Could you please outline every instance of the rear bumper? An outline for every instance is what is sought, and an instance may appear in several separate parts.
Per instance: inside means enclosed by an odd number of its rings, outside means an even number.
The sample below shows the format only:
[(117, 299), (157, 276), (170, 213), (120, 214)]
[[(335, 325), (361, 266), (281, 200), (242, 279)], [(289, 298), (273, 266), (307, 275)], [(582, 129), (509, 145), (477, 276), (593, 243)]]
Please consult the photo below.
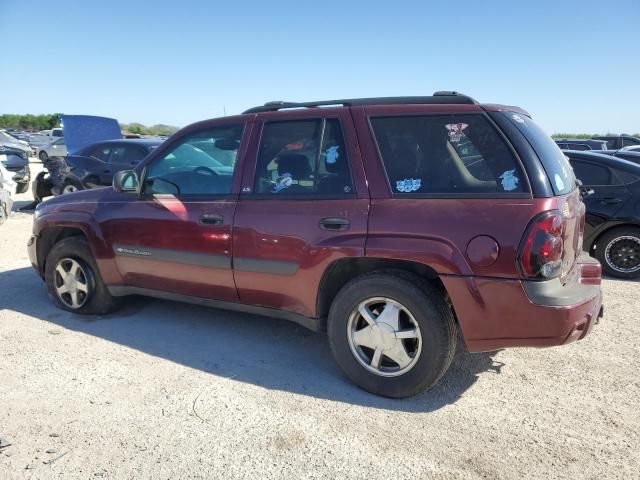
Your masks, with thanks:
[(600, 264), (585, 254), (579, 259), (570, 277), (564, 285), (558, 280), (542, 282), (529, 282), (517, 280), (469, 277), (441, 277), (451, 298), (467, 348), (472, 352), (491, 351), (508, 347), (547, 347), (567, 344), (584, 338), (591, 330), (603, 313), (603, 303), (600, 285)]

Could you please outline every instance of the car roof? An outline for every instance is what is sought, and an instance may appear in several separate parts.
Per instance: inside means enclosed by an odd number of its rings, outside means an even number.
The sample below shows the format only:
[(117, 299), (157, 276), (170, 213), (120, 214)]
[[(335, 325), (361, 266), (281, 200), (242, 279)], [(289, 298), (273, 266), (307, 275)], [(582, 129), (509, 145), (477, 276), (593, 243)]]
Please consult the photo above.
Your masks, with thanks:
[(109, 143), (110, 144), (114, 144), (114, 143), (118, 144), (129, 145), (139, 145), (149, 147), (154, 147), (160, 145), (164, 140), (148, 139), (114, 139), (112, 140), (105, 140), (98, 142), (92, 145)]
[(640, 172), (640, 165), (636, 163), (611, 155), (589, 151), (562, 150), (570, 159), (593, 161), (591, 162), (602, 164), (610, 167), (617, 168), (637, 174)]

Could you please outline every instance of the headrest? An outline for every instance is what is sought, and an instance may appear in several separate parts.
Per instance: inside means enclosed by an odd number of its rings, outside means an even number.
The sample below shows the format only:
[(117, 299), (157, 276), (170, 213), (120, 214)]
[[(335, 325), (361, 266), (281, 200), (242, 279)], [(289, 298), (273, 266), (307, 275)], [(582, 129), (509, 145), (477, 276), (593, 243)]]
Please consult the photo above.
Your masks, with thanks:
[(281, 154), (277, 156), (278, 168), (278, 174), (281, 175), (288, 173), (296, 180), (309, 178), (312, 173), (307, 157), (302, 154)]

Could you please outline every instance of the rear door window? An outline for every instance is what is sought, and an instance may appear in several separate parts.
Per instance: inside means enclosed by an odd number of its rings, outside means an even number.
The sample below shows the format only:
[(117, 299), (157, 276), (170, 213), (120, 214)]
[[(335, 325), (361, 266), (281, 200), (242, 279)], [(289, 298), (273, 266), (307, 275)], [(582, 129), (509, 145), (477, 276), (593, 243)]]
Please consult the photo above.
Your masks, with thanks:
[(522, 133), (534, 150), (539, 158), (546, 172), (555, 195), (564, 195), (569, 193), (576, 188), (576, 182), (567, 158), (549, 135), (527, 116), (512, 112), (500, 112), (499, 115), (505, 116)]
[(254, 193), (276, 197), (293, 195), (300, 196), (338, 197), (353, 195), (353, 187), (348, 157), (339, 119), (311, 119), (265, 123), (263, 128), (258, 156), (254, 188)]
[(530, 190), (520, 163), (504, 139), (482, 114), (459, 114), (392, 117), (374, 117), (370, 120), (385, 169), (391, 190), (394, 195), (459, 196), (469, 195), (476, 196), (516, 195), (521, 196)]
[(582, 182), (586, 186), (596, 186), (613, 185), (613, 178), (610, 171), (607, 167), (587, 162), (577, 161), (575, 160), (571, 162), (576, 178)]

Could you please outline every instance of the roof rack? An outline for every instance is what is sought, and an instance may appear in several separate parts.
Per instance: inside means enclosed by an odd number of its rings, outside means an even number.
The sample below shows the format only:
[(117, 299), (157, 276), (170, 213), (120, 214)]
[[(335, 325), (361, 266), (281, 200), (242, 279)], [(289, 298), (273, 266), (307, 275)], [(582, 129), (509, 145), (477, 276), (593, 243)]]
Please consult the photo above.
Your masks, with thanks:
[(309, 102), (297, 102), (275, 101), (268, 102), (261, 106), (250, 108), (242, 113), (245, 114), (278, 111), (278, 110), (298, 108), (311, 108), (325, 106), (350, 106), (373, 105), (404, 104), (478, 104), (473, 98), (454, 91), (437, 91), (431, 96), (386, 97), (361, 98), (332, 100)]

